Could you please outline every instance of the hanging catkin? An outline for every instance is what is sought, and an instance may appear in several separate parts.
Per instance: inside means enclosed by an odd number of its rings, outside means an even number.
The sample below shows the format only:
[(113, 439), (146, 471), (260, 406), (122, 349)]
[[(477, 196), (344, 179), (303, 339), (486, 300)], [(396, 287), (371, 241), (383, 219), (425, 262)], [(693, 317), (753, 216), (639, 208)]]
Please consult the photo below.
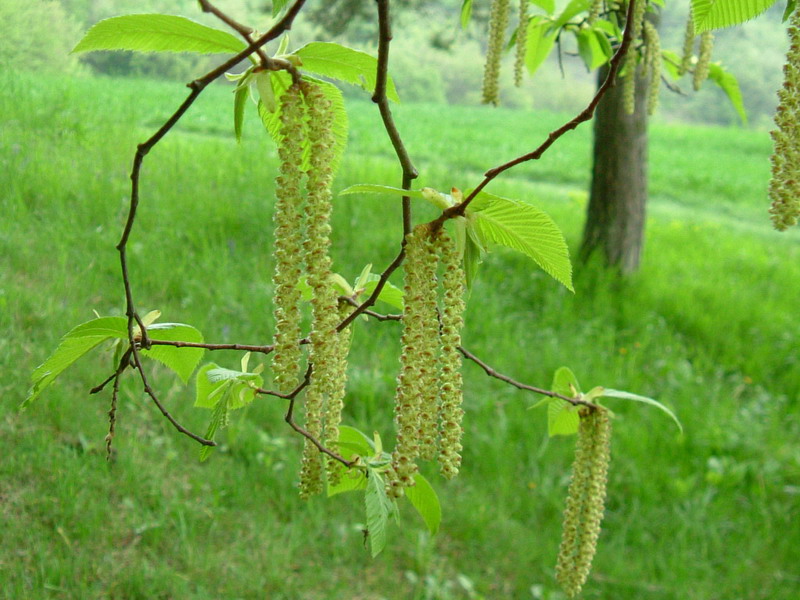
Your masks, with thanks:
[(702, 33), (700, 39), (699, 54), (697, 62), (695, 66), (693, 77), (693, 87), (695, 91), (699, 90), (703, 82), (708, 78), (709, 68), (713, 47), (714, 36), (712, 32), (707, 31)]
[(623, 80), (622, 101), (625, 112), (629, 114), (633, 114), (635, 110), (635, 102), (637, 73), (638, 53), (636, 49), (636, 45), (640, 39), (643, 26), (646, 6), (646, 0), (635, 0), (634, 11), (632, 18), (632, 31), (631, 44), (623, 61), (623, 69), (624, 75)]
[(441, 343), (442, 347), (441, 374), (439, 378), (440, 394), (440, 449), (438, 459), (442, 475), (449, 479), (457, 476), (461, 463), (461, 455), (462, 421), (464, 413), (462, 407), (462, 384), (461, 369), (462, 359), (459, 349), (461, 342), (461, 330), (463, 326), (465, 275), (461, 265), (461, 260), (454, 241), (444, 229), (439, 229), (435, 243), (443, 264), (443, 275), (442, 279), (443, 295), (441, 318)]
[(796, 224), (800, 218), (800, 13), (796, 9), (792, 15), (789, 30), (790, 45), (784, 67), (784, 82), (778, 93), (779, 101), (775, 117), (776, 129), (771, 132), (774, 148), (771, 158), (771, 178), (769, 186), (769, 195), (771, 202), (770, 215), (775, 228), (782, 231)]
[(280, 162), (279, 175), (276, 182), (276, 199), (273, 218), (275, 226), (273, 250), (276, 270), (273, 275), (275, 316), (275, 349), (272, 356), (272, 371), (276, 387), (286, 394), (299, 385), (302, 353), (299, 345), (301, 314), (300, 308), (301, 294), (296, 285), (303, 269), (301, 205), (304, 199), (301, 191), (302, 177), (301, 165), (302, 157), (302, 144), (306, 134), (304, 105), (299, 84), (293, 84), (282, 97), (281, 130), (282, 142), (278, 149)]
[(608, 467), (610, 459), (610, 424), (607, 411), (602, 408), (582, 407), (579, 413), (580, 422), (572, 471), (572, 476), (565, 505), (562, 538), (555, 572), (557, 580), (570, 598), (577, 595), (587, 579), (595, 552), (604, 510)]
[(521, 87), (523, 79), (527, 46), (528, 21), (528, 8), (529, 0), (519, 0), (519, 25), (517, 30), (515, 52), (514, 75), (515, 87)]
[[(333, 117), (330, 103), (318, 85), (303, 81), (303, 91), (308, 109), (308, 134), (310, 147), (309, 168), (307, 174), (306, 239), (303, 245), (307, 269), (307, 281), (312, 290), (312, 325), (309, 360), (313, 366), (309, 385), (305, 397), (306, 420), (305, 429), (317, 440), (325, 439), (333, 442), (325, 431), (325, 410), (333, 395), (342, 365), (339, 354), (338, 313), (337, 295), (331, 281), (330, 232), (332, 165), (334, 142), (332, 128)], [(300, 478), (301, 495), (306, 497), (323, 489), (322, 456), (314, 443), (306, 438)]]
[(648, 95), (647, 100), (647, 111), (648, 115), (653, 115), (658, 103), (661, 79), (662, 63), (662, 56), (658, 31), (653, 23), (646, 19), (643, 26), (644, 37), (644, 41), (646, 45), (645, 56), (645, 69)]
[(680, 65), (678, 69), (678, 74), (681, 76), (688, 72), (693, 56), (694, 42), (696, 37), (693, 18), (690, 11), (687, 21), (684, 36), (684, 40)]
[(500, 65), (505, 39), (505, 34), (508, 23), (509, 9), (509, 0), (492, 0), (489, 21), (488, 43), (482, 90), (482, 102), (497, 105), (499, 101), (499, 87)]

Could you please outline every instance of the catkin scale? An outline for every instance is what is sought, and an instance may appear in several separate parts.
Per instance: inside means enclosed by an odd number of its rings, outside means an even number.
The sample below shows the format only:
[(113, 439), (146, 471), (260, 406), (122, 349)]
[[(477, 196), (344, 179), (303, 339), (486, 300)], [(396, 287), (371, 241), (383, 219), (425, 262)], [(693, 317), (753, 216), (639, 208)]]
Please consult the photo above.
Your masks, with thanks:
[(800, 11), (795, 10), (791, 18), (791, 24), (788, 31), (790, 44), (784, 67), (784, 82), (778, 93), (779, 102), (774, 119), (776, 127), (771, 133), (774, 147), (771, 159), (771, 177), (769, 185), (769, 196), (771, 201), (770, 214), (773, 225), (780, 232), (796, 224), (800, 217)]
[(555, 572), (557, 580), (570, 598), (577, 595), (587, 579), (595, 552), (604, 510), (608, 467), (610, 459), (610, 423), (607, 410), (601, 408), (582, 407), (579, 413), (580, 421), (571, 480), (565, 505), (562, 538)]

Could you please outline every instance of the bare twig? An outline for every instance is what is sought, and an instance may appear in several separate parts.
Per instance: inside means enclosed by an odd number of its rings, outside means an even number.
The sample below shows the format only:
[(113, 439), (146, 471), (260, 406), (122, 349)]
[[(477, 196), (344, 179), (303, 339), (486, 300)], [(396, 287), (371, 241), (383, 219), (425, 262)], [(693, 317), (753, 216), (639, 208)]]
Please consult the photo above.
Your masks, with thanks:
[(117, 404), (120, 382), (120, 372), (115, 374), (110, 407), (108, 412), (109, 422), (109, 430), (105, 439), (107, 455), (106, 457), (107, 461), (111, 461), (112, 457), (112, 443), (115, 435), (116, 419)]
[(483, 180), (462, 202), (444, 210), (440, 216), (430, 223), (433, 229), (437, 229), (448, 219), (463, 215), (471, 202), (492, 180), (502, 173), (522, 163), (533, 160), (538, 160), (552, 145), (556, 141), (569, 131), (575, 129), (578, 125), (591, 119), (599, 103), (608, 90), (615, 84), (615, 79), (624, 57), (632, 41), (633, 29), (633, 15), (636, 3), (645, 0), (630, 0), (627, 13), (625, 29), (621, 43), (609, 63), (609, 70), (605, 80), (587, 106), (575, 117), (549, 134), (545, 141), (534, 150), (493, 168), (485, 172)]
[(578, 398), (566, 396), (552, 391), (522, 383), (500, 373), (462, 346), (457, 348), (465, 358), (474, 362), (483, 369), (488, 376), (498, 379), (520, 389), (533, 392), (542, 395), (554, 398), (558, 398), (568, 402), (576, 406), (581, 405), (596, 408), (594, 404)]

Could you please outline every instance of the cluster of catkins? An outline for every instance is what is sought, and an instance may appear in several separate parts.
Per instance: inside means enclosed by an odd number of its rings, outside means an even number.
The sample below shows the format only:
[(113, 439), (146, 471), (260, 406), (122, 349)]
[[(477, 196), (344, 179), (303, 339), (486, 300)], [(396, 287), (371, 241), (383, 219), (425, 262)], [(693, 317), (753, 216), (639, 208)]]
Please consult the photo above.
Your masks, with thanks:
[(582, 407), (579, 413), (580, 422), (572, 471), (572, 475), (565, 507), (562, 537), (556, 568), (556, 578), (570, 598), (579, 593), (588, 576), (595, 552), (604, 510), (608, 467), (610, 459), (610, 441), (611, 431), (608, 411), (600, 407)]
[[(318, 85), (304, 80), (293, 84), (281, 98), (281, 143), (279, 147), (280, 173), (276, 185), (274, 258), (275, 316), (275, 347), (272, 359), (272, 368), (275, 385), (283, 393), (291, 393), (302, 380), (301, 323), (301, 293), (297, 285), (304, 273), (312, 292), (312, 330), (310, 336), (309, 362), (312, 366), (310, 381), (305, 393), (305, 429), (316, 439), (328, 445), (336, 444), (343, 403), (346, 363), (350, 334), (348, 330), (337, 332), (337, 327), (344, 310), (339, 308), (337, 294), (331, 279), (330, 228), (333, 138), (331, 105)], [(314, 444), (306, 438), (300, 477), (300, 491), (303, 498), (322, 491), (325, 479), (323, 458)], [(328, 466), (328, 477), (335, 480), (342, 472), (332, 461)], [(303, 170), (303, 145), (308, 147), (308, 170)]]
[[(416, 459), (431, 460), (437, 458), (444, 477), (451, 478), (457, 475), (461, 460), (462, 382), (461, 377), (460, 332), (463, 322), (465, 280), (459, 254), (452, 239), (444, 229), (433, 231), (429, 225), (418, 225), (406, 238), (404, 269), (404, 304), (401, 365), (396, 394), (395, 417), (397, 429), (396, 445), (387, 474), (386, 494), (394, 498), (401, 496), (404, 488), (414, 485), (414, 475), (417, 469)], [(441, 285), (443, 291), (440, 309), (437, 272), (441, 263), (442, 268)]]
[(769, 186), (769, 194), (771, 201), (770, 213), (774, 227), (782, 231), (796, 224), (800, 218), (800, 120), (798, 116), (800, 112), (800, 11), (794, 10), (789, 31), (790, 44), (784, 69), (784, 83), (778, 93), (779, 101), (775, 117), (776, 129), (771, 133), (774, 144), (774, 151), (771, 158), (772, 168), (772, 175)]

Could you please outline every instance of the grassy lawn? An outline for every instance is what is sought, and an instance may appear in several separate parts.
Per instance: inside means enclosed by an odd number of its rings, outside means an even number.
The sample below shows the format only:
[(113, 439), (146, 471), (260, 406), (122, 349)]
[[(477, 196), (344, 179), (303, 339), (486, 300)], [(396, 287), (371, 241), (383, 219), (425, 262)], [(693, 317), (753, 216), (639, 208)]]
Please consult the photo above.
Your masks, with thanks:
[[(123, 314), (124, 302), (115, 248), (126, 214), (130, 164), (135, 146), (153, 132), (187, 94), (181, 84), (1, 75), (0, 206), (0, 441), (4, 455), (0, 465), (0, 597), (11, 599), (318, 599), (562, 598), (553, 576), (573, 440), (547, 439), (545, 411), (526, 411), (538, 398), (487, 378), (477, 366), (465, 363), (466, 437), (462, 475), (449, 484), (428, 472), (444, 506), (441, 533), (432, 539), (407, 506), (385, 552), (373, 561), (364, 547), (362, 496), (298, 500), (296, 482), (302, 442), (282, 421), (283, 401), (261, 399), (233, 421), (210, 461), (200, 464), (195, 443), (172, 430), (130, 377), (122, 386), (113, 463), (105, 462), (108, 394), (87, 395), (112, 369), (109, 357), (93, 353), (65, 374), (23, 414), (17, 411), (31, 375), (69, 328), (94, 316)], [(800, 232), (775, 233), (766, 216), (770, 142), (766, 131), (653, 125), (651, 136), (651, 192), (643, 269), (625, 282), (611, 279), (592, 267), (577, 268), (574, 296), (518, 255), (499, 251), (487, 258), (469, 301), (464, 344), (501, 372), (546, 388), (556, 367), (569, 365), (587, 389), (599, 384), (655, 397), (676, 410), (686, 429), (683, 437), (663, 415), (640, 405), (610, 404), (616, 413), (606, 521), (585, 598), (681, 600), (795, 599), (800, 588), (797, 548), (800, 543), (800, 325), (795, 315), (800, 297)], [(212, 342), (271, 342), (271, 208), (276, 151), (253, 119), (241, 146), (232, 139), (230, 88), (214, 87), (144, 163), (141, 212), (129, 249), (139, 311), (162, 310), (164, 320), (194, 324)], [(394, 111), (424, 184), (442, 189), (475, 186), (483, 170), (528, 150), (568, 116), (483, 108), (400, 105)], [(553, 147), (539, 163), (525, 165), (489, 187), (493, 193), (524, 199), (545, 209), (562, 228), (574, 253), (579, 241), (589, 172), (590, 126), (583, 126)], [(358, 321), (350, 364), (346, 423), (391, 439), (399, 324)], [(350, 280), (369, 262), (379, 271), (393, 258), (400, 237), (399, 208), (390, 198), (345, 196), (335, 202), (335, 268)], [(367, 182), (399, 185), (401, 175), (374, 108), (367, 101), (351, 101), (351, 142), (335, 187)], [(156, 366), (152, 379), (172, 413), (193, 430), (204, 431), (208, 413), (192, 408), (193, 390)], [(234, 368), (240, 353), (218, 353), (207, 359)]]

